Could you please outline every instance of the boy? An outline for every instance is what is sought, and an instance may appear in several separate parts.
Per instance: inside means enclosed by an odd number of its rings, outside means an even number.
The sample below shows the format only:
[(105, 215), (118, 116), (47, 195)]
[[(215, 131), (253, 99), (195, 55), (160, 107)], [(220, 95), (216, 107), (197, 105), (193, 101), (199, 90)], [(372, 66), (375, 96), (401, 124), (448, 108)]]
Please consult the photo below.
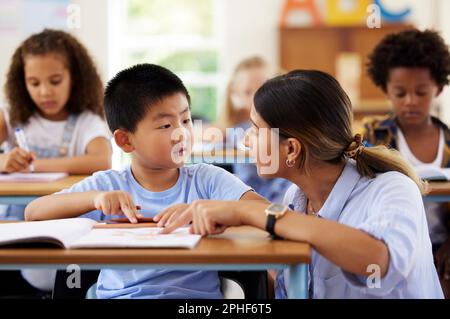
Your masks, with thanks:
[[(373, 82), (382, 89), (393, 106), (393, 114), (380, 119), (369, 119), (365, 121), (365, 129), (363, 133), (369, 144), (376, 145), (384, 144), (396, 149), (414, 166), (427, 164), (438, 167), (450, 167), (450, 129), (436, 117), (431, 116), (430, 110), (436, 98), (449, 83), (450, 67), (450, 54), (448, 46), (436, 31), (411, 29), (386, 36), (375, 48), (369, 57), (368, 72)], [(428, 226), (442, 286), (447, 298), (450, 298), (450, 239), (448, 231), (449, 206), (441, 203), (425, 202), (425, 206)]]
[[(120, 72), (108, 83), (105, 93), (104, 104), (107, 121), (116, 143), (124, 152), (132, 154), (131, 166), (121, 171), (110, 170), (99, 172), (68, 189), (55, 194), (40, 198), (27, 205), (26, 212), (26, 220), (39, 220), (82, 216), (97, 219), (108, 218), (112, 215), (123, 214), (133, 223), (141, 216), (151, 217), (175, 203), (179, 207), (198, 199), (263, 200), (245, 184), (221, 168), (204, 164), (183, 167), (183, 160), (190, 152), (193, 130), (191, 120), (189, 95), (181, 80), (170, 71), (160, 66), (148, 64), (140, 64)], [(97, 295), (101, 298), (222, 298), (217, 271), (119, 270), (110, 270), (106, 269), (101, 271), (97, 286)], [(138, 213), (137, 205), (148, 213)], [(98, 209), (104, 213), (91, 212)]]

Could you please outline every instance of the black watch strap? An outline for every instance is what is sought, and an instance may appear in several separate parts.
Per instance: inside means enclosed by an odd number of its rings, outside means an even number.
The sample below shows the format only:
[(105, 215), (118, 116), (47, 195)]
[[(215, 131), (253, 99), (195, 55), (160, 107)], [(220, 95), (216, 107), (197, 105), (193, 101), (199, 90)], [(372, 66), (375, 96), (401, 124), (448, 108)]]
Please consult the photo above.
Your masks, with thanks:
[(275, 234), (275, 229), (274, 231), (276, 220), (277, 220), (274, 214), (267, 214), (266, 229), (267, 232), (275, 239), (281, 239), (283, 238)]

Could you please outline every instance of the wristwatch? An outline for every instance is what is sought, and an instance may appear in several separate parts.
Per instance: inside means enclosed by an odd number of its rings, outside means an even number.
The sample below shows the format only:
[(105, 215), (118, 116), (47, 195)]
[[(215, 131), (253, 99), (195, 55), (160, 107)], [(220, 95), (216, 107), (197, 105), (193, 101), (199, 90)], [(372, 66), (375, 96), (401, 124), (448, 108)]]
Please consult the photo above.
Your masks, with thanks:
[(282, 239), (282, 238), (276, 235), (274, 230), (275, 226), (275, 222), (286, 214), (288, 208), (286, 205), (278, 204), (271, 204), (270, 206), (265, 209), (266, 217), (267, 215), (266, 227), (266, 231), (270, 233), (272, 237), (278, 239)]

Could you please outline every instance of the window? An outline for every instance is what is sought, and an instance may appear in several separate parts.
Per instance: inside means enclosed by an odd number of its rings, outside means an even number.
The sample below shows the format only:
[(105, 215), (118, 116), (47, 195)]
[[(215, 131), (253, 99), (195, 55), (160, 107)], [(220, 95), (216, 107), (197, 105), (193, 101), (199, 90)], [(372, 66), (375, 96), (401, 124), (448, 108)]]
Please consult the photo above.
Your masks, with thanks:
[[(215, 120), (218, 114), (218, 92), (221, 80), (219, 62), (218, 21), (217, 17), (219, 0), (124, 0), (110, 2), (109, 37), (109, 68), (111, 77), (123, 68), (139, 63), (152, 63), (161, 65), (168, 68), (177, 74), (183, 80), (191, 95), (193, 116), (211, 121)], [(116, 167), (126, 161), (126, 157), (122, 156), (118, 165), (116, 155), (113, 161)]]
[(217, 11), (217, 0), (126, 0), (124, 1), (114, 1), (111, 20), (114, 26), (111, 36), (110, 65), (111, 77), (121, 69), (139, 63), (155, 63), (168, 68), (181, 77), (188, 89), (192, 97), (192, 115), (215, 121), (217, 113), (219, 77), (220, 79), (218, 55), (219, 43), (215, 15)]

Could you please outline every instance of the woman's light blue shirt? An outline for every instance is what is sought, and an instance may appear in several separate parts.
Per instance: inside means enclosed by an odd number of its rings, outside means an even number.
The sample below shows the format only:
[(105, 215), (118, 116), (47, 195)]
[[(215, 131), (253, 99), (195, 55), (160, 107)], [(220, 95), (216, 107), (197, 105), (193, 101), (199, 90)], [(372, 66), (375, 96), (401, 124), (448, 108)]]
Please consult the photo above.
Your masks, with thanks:
[[(398, 172), (389, 172), (377, 175), (376, 178), (370, 179), (359, 174), (353, 161), (349, 161), (318, 214), (322, 218), (334, 221), (363, 231), (386, 244), (389, 251), (389, 265), (387, 273), (380, 281), (376, 279), (376, 269), (370, 277), (364, 277), (349, 273), (340, 268), (314, 250), (310, 267), (310, 296), (314, 298), (443, 298), (443, 294), (433, 262), (432, 250), (422, 198), (417, 185), (408, 177)], [(287, 191), (284, 202), (297, 212), (305, 212), (306, 196), (295, 184)], [(278, 297), (285, 294), (285, 287), (280, 286), (277, 292)]]
[[(161, 192), (151, 192), (142, 187), (135, 179), (129, 167), (122, 171), (111, 170), (99, 172), (68, 189), (62, 191), (59, 193), (82, 192), (95, 190), (104, 191), (122, 190), (130, 193), (136, 205), (140, 205), (144, 211), (151, 211), (143, 214), (147, 217), (152, 217), (164, 209), (174, 204), (181, 203), (190, 203), (198, 199), (239, 200), (243, 194), (252, 189), (223, 169), (208, 164), (198, 164), (188, 167), (180, 167), (180, 174), (177, 183), (169, 189)], [(217, 271), (190, 271), (146, 270), (119, 270), (103, 269), (100, 274), (97, 286), (97, 297), (102, 298), (203, 298), (222, 298)], [(81, 216), (99, 220), (106, 219), (100, 211), (94, 211)]]

